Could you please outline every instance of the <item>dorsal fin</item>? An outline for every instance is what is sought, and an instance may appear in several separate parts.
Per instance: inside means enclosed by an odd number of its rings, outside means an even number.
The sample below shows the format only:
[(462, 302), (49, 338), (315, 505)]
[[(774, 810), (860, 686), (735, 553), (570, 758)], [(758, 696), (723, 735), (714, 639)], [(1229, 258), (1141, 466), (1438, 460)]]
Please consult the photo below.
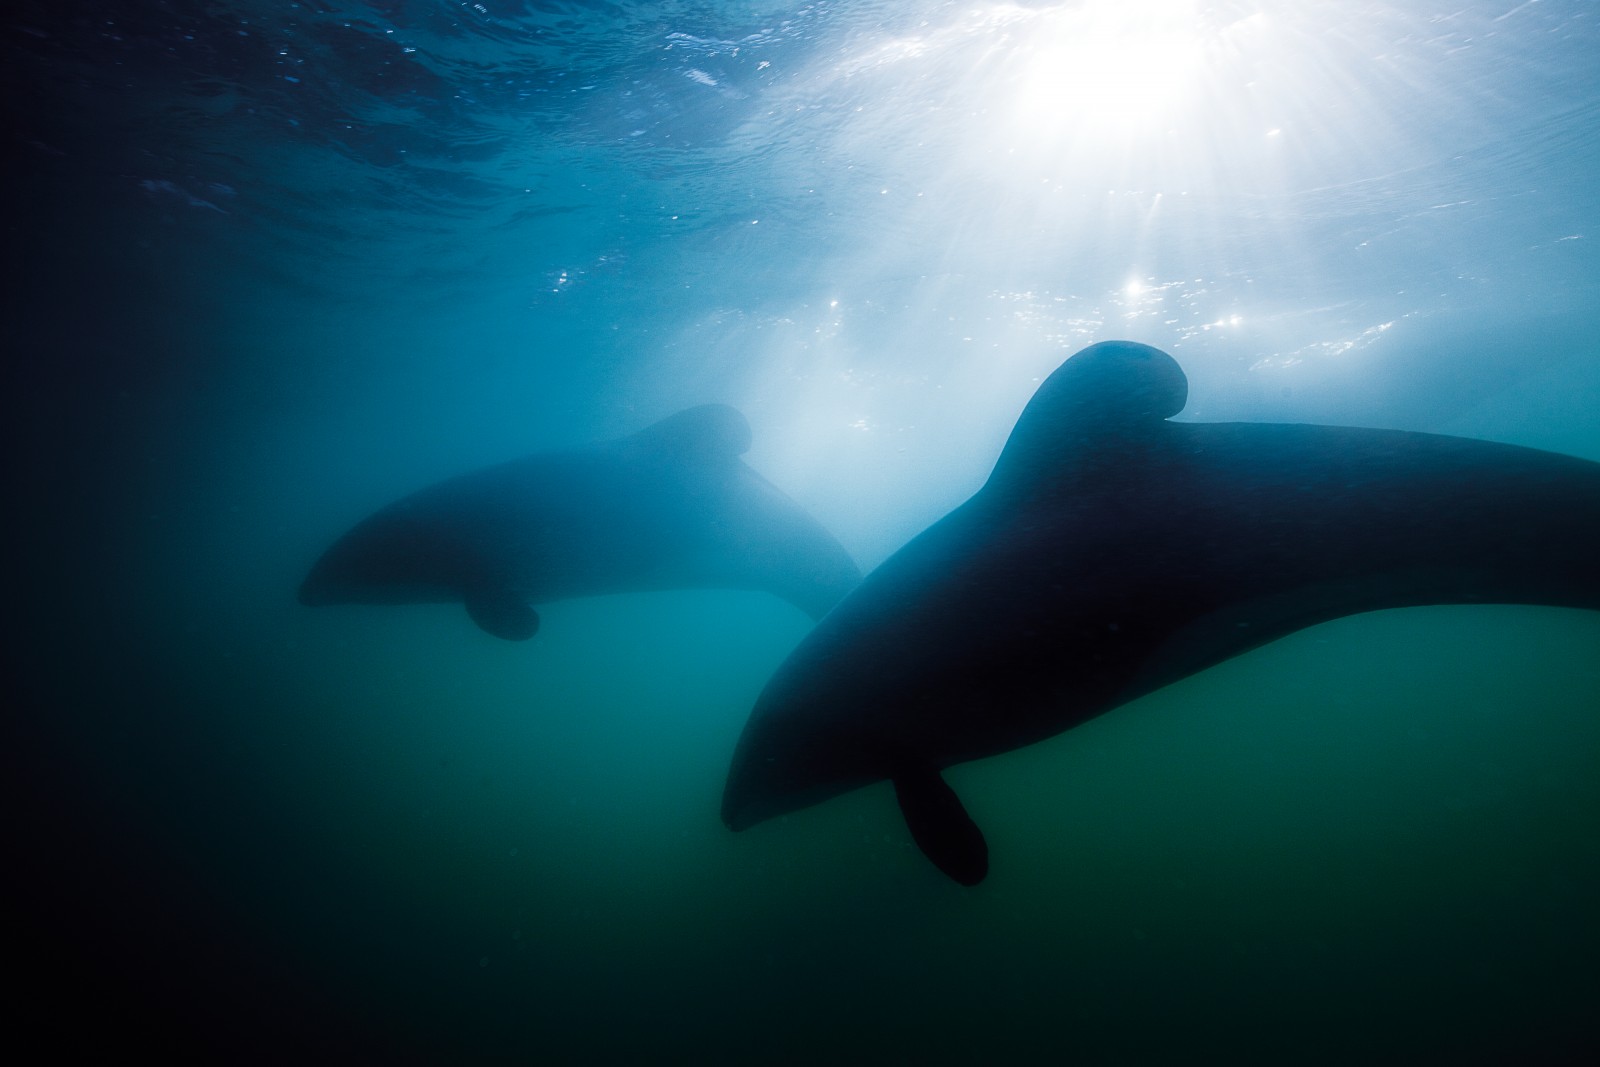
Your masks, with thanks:
[(732, 459), (745, 453), (752, 443), (752, 433), (746, 418), (733, 407), (722, 404), (707, 404), (686, 409), (659, 421), (633, 435), (631, 442), (680, 458), (707, 460)]
[(1073, 462), (1074, 455), (1105, 440), (1134, 435), (1179, 413), (1187, 401), (1188, 385), (1184, 372), (1172, 356), (1152, 346), (1126, 341), (1105, 341), (1089, 346), (1072, 355), (1040, 385), (1020, 416), (996, 466), (994, 475), (1009, 480), (1058, 469)]

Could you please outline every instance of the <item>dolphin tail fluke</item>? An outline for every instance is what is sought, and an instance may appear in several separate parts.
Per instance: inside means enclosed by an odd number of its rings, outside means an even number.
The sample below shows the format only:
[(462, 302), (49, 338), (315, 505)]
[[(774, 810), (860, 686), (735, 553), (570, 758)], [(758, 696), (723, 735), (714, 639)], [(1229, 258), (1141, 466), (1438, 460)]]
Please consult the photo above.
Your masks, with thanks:
[(821, 523), (755, 471), (746, 467), (738, 521), (726, 523), (727, 528), (738, 531), (735, 553), (744, 558), (748, 584), (770, 591), (790, 602), (815, 619), (820, 619), (861, 582), (861, 571), (847, 551)]
[(984, 880), (988, 870), (988, 848), (982, 833), (965, 809), (955, 792), (933, 768), (924, 768), (894, 776), (893, 782), (900, 808), (914, 840), (927, 858), (942, 872), (962, 885), (973, 886)]
[(808, 614), (814, 620), (820, 620), (848, 593), (860, 583), (861, 575), (853, 560), (826, 534), (818, 538), (808, 558), (796, 561), (795, 574), (773, 582), (773, 591)]

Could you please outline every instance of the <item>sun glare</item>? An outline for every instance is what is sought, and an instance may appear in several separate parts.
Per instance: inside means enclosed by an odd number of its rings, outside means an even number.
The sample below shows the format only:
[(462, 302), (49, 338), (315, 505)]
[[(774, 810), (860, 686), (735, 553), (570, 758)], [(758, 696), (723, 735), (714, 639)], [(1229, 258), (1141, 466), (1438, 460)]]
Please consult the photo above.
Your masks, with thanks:
[(1179, 111), (1200, 65), (1203, 43), (1202, 22), (1194, 0), (1088, 0), (1084, 3), (1043, 12), (1029, 31), (1030, 42), (1017, 58), (1023, 65), (1016, 92), (1016, 119), (1030, 130), (1045, 132), (1065, 124), (1133, 135), (1158, 127)]

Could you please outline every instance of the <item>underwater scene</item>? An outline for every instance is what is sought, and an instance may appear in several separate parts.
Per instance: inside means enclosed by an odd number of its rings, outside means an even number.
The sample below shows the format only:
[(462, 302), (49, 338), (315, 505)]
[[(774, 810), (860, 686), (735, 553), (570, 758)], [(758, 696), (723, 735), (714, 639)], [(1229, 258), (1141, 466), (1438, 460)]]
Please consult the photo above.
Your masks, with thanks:
[(6, 481), (13, 687), (4, 746), (14, 1040), (38, 1059), (186, 1057), (205, 1062), (871, 1064), (1581, 1064), (1600, 1058), (1600, 5), (1590, 0), (793, 0), (365, 0), (150, 0), (73, 4), (18, 0), (4, 11)]

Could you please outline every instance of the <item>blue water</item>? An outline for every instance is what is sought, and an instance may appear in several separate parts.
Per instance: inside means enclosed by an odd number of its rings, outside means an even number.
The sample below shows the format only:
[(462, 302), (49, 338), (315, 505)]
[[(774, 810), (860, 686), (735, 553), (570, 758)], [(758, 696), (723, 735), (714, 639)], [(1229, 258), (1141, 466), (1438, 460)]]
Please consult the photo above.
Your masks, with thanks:
[(614, 1063), (1579, 1063), (1598, 1053), (1600, 615), (1518, 607), (1416, 609), (1340, 619), (1222, 665), (1066, 735), (950, 774), (990, 837), (994, 870), (977, 890), (949, 884), (916, 852), (883, 785), (734, 836), (716, 817), (728, 756), (756, 693), (811, 623), (775, 596), (704, 590), (552, 603), (532, 643), (496, 642), (451, 606), (304, 609), (293, 590), (322, 547), (371, 509), (437, 478), (527, 452), (625, 434), (692, 403), (734, 403), (755, 429), (750, 463), (821, 519), (868, 569), (979, 486), (1032, 388), (1073, 349), (1124, 336), (1169, 349), (1190, 373), (1188, 418), (1339, 422), (1485, 437), (1600, 459), (1600, 7), (1590, 1), (969, 3), (156, 2), (64, 5), (18, 0), (4, 14), (6, 418), (13, 703), (5, 742), (15, 1018), (50, 1049), (256, 1060)]

